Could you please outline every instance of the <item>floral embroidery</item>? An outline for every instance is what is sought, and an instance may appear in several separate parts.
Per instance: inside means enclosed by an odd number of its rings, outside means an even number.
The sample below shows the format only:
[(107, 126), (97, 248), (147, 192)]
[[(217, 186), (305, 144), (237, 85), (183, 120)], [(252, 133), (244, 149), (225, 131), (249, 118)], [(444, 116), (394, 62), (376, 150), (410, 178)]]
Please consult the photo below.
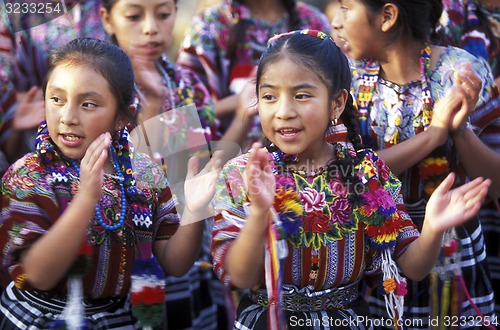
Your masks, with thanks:
[(321, 211), (325, 205), (325, 193), (323, 192), (319, 192), (313, 189), (309, 188), (305, 188), (305, 191), (301, 191), (300, 193), (301, 201), (303, 202), (305, 209), (306, 212)]

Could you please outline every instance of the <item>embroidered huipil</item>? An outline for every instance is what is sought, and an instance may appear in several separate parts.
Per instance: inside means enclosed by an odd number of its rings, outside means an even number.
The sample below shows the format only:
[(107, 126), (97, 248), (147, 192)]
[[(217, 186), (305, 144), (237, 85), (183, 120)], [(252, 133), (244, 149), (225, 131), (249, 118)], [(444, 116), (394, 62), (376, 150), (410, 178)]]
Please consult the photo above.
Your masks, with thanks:
[[(12, 279), (23, 273), (19, 260), (20, 253), (31, 246), (51, 228), (71, 201), (79, 187), (78, 173), (75, 168), (69, 167), (66, 175), (61, 174), (67, 171), (58, 171), (69, 164), (65, 162), (55, 162), (47, 165), (34, 153), (29, 153), (10, 167), (3, 178), (1, 212), (0, 260), (3, 267), (7, 267)], [(116, 231), (106, 231), (94, 217), (88, 230), (88, 235), (92, 251), (92, 267), (83, 278), (84, 295), (91, 298), (124, 297), (130, 292), (131, 271), (136, 255), (136, 242), (139, 234), (145, 240), (167, 239), (175, 233), (179, 224), (179, 218), (175, 209), (175, 198), (171, 193), (162, 170), (148, 158), (136, 152), (134, 162), (134, 170), (137, 174), (136, 179), (137, 189), (143, 193), (153, 214), (151, 221), (152, 231), (138, 231), (133, 222), (129, 208), (122, 230)], [(120, 211), (122, 197), (120, 191), (120, 184), (114, 176), (104, 175), (103, 194), (99, 203), (103, 215), (109, 214), (113, 216)], [(52, 292), (65, 296), (66, 278), (63, 278)]]
[[(399, 141), (401, 142), (413, 137), (422, 126), (422, 115), (423, 103), (421, 95), (422, 91), (422, 85), (420, 80), (411, 82), (403, 86), (396, 85), (379, 77), (373, 94), (368, 116), (368, 123), (375, 149), (382, 149), (388, 147), (390, 138), (398, 130)], [(459, 68), (461, 63), (470, 63), (481, 79), (483, 87), (479, 97), (477, 108), (487, 103), (496, 92), (492, 75), (487, 65), (465, 51), (454, 47), (447, 47), (440, 56), (437, 64), (429, 78), (432, 97), (435, 102), (441, 98), (453, 84), (453, 73)], [(422, 183), (418, 173), (418, 168), (414, 167), (399, 176), (404, 188), (403, 195), (405, 203), (415, 203), (420, 201), (423, 197)], [(354, 99), (358, 99), (359, 92), (363, 73), (368, 69), (377, 69), (379, 64), (375, 61), (355, 61), (352, 68), (353, 76), (353, 89)], [(472, 123), (482, 129), (491, 122), (491, 115), (487, 110), (472, 114)], [(500, 141), (493, 141), (485, 137), (484, 142), (496, 150), (500, 150)], [(453, 152), (451, 145), (447, 145), (447, 160), (453, 159)]]
[[(287, 241), (288, 255), (284, 261), (283, 284), (292, 284), (300, 289), (308, 287), (313, 291), (342, 287), (357, 282), (366, 275), (380, 275), (381, 254), (370, 242), (379, 240), (386, 242), (392, 241), (394, 245), (389, 249), (394, 260), (404, 252), (409, 243), (418, 237), (419, 233), (404, 210), (399, 181), (392, 175), (381, 159), (372, 152), (367, 150), (364, 158), (356, 167), (359, 182), (356, 190), (361, 193), (358, 198), (348, 197), (346, 184), (337, 176), (328, 178), (326, 170), (308, 174), (300, 174), (296, 171), (275, 171), (276, 191), (274, 207), (282, 223), (279, 229), (279, 235)], [(245, 191), (244, 172), (248, 159), (248, 153), (231, 160), (223, 169), (218, 182), (216, 193), (216, 215), (213, 233), (212, 249), (215, 273), (227, 286), (231, 286), (231, 279), (224, 267), (225, 258), (228, 250), (245, 224), (246, 213), (244, 207), (249, 201)], [(367, 229), (375, 224), (382, 226), (378, 236)], [(392, 233), (391, 237), (381, 234), (386, 230)]]

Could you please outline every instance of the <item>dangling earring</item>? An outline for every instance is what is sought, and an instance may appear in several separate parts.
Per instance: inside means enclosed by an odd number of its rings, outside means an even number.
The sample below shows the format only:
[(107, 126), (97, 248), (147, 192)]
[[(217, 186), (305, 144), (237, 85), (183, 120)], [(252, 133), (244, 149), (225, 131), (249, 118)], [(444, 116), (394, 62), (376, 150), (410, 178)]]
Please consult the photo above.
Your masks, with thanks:
[(326, 142), (331, 143), (335, 143), (340, 142), (345, 140), (347, 136), (347, 130), (345, 126), (341, 123), (339, 125), (339, 121), (338, 118), (333, 118), (330, 123), (331, 125), (327, 128), (326, 132), (325, 137)]

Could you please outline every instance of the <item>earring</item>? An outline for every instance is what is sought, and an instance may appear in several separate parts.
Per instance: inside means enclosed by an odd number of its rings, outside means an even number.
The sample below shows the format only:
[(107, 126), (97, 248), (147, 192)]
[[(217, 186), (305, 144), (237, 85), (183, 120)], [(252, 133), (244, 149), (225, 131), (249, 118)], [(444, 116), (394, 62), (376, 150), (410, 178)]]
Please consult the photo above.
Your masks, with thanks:
[(335, 118), (330, 122), (331, 124), (327, 129), (325, 136), (325, 140), (329, 143), (334, 143), (342, 141), (346, 141), (345, 140), (347, 136), (347, 130), (345, 126), (341, 124), (339, 124), (339, 119)]

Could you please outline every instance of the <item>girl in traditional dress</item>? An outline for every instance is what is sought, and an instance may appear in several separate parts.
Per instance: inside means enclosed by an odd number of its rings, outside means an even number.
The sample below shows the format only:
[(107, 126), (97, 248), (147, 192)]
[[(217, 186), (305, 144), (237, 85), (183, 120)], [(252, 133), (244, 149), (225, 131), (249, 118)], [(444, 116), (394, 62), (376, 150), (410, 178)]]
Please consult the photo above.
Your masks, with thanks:
[[(498, 196), (500, 181), (496, 151), (500, 150), (498, 130), (500, 119), (500, 108), (490, 107), (490, 101), (498, 94), (489, 65), (462, 49), (436, 46), (430, 42), (434, 28), (441, 15), (443, 7), (441, 0), (423, 1), (396, 1), (340, 0), (340, 7), (332, 23), (337, 40), (342, 40), (344, 49), (352, 59), (353, 91), (358, 107), (358, 118), (364, 143), (375, 149), (402, 182), (406, 209), (420, 230), (424, 224), (424, 211), (429, 197), (451, 170), (459, 174), (457, 184), (461, 184), (472, 178), (480, 176), (493, 179), (489, 192)], [(483, 232), (479, 221), (475, 219), (448, 232), (439, 261), (430, 276), (423, 281), (410, 283), (405, 315), (408, 319), (419, 320), (424, 328), (428, 328), (430, 319), (461, 316), (480, 319), (494, 319), (494, 294), (487, 266)], [(373, 313), (378, 317), (386, 316), (383, 297), (374, 289), (370, 304)], [(469, 322), (463, 327), (476, 327), (480, 322)], [(455, 246), (450, 250), (447, 243)]]
[[(194, 177), (198, 166), (195, 158), (190, 162), (186, 185), (190, 198), (181, 218), (176, 211), (176, 199), (172, 194), (162, 169), (146, 155), (134, 152), (126, 125), (134, 118), (134, 77), (131, 63), (127, 55), (115, 45), (94, 39), (77, 39), (55, 50), (51, 56), (47, 79), (43, 87), (47, 119), (39, 128), (36, 140), (36, 151), (26, 155), (12, 165), (3, 177), (2, 188), (0, 244), (2, 253), (0, 259), (11, 279), (2, 295), (0, 306), (0, 329), (48, 329), (46, 328), (100, 329), (152, 327), (162, 322), (164, 305), (164, 272), (178, 277), (190, 269), (199, 252), (203, 228), (202, 215), (213, 195), (217, 172), (210, 161), (205, 169), (208, 173)], [(180, 221), (187, 221), (189, 225), (179, 226)]]
[[(373, 328), (369, 309), (360, 292), (360, 282), (364, 277), (381, 286), (386, 298), (386, 307), (391, 316), (387, 322), (401, 326), (403, 299), (406, 292), (406, 281), (398, 272), (399, 267), (410, 279), (418, 280), (426, 276), (437, 259), (444, 231), (467, 220), (476, 214), (491, 182), (479, 178), (455, 190), (450, 190), (456, 175), (450, 174), (434, 193), (427, 206), (425, 225), (420, 233), (405, 211), (400, 182), (375, 152), (362, 146), (356, 123), (353, 100), (350, 95), (351, 75), (348, 60), (332, 39), (322, 32), (303, 30), (283, 34), (272, 38), (258, 66), (257, 81), (258, 108), (263, 131), (269, 142), (265, 148), (255, 143), (250, 152), (234, 159), (224, 166), (217, 185), (212, 249), (216, 273), (226, 286), (251, 289), (238, 306), (235, 329), (284, 329), (285, 322), (289, 329)], [(327, 138), (339, 117), (346, 126), (350, 144), (330, 143)]]

